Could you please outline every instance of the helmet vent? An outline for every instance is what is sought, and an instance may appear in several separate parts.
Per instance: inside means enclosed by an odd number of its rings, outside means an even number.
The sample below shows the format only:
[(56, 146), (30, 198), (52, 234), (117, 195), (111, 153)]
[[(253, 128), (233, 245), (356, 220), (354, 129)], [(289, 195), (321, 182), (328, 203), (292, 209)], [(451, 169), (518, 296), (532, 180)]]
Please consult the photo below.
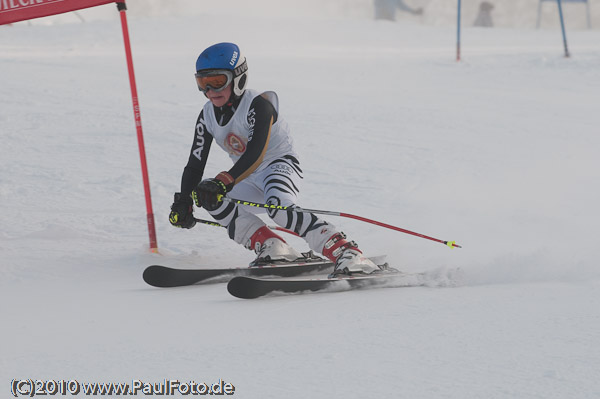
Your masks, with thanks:
[(244, 88), (246, 83), (247, 77), (247, 75), (242, 75), (244, 76), (241, 76), (238, 82), (238, 89), (240, 89), (240, 90)]

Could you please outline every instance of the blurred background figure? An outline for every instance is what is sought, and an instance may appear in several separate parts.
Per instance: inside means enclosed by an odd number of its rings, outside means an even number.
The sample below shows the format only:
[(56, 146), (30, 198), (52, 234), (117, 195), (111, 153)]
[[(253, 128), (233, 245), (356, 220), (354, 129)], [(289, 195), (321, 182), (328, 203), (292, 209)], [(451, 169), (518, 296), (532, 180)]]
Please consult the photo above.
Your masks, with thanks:
[(482, 1), (480, 5), (478, 14), (474, 22), (474, 26), (483, 27), (493, 27), (493, 21), (492, 17), (491, 12), (494, 8), (493, 4), (487, 1)]
[(375, 20), (383, 20), (396, 21), (396, 10), (399, 9), (406, 12), (410, 13), (414, 15), (423, 15), (423, 8), (413, 8), (409, 6), (402, 0), (374, 0), (375, 16)]

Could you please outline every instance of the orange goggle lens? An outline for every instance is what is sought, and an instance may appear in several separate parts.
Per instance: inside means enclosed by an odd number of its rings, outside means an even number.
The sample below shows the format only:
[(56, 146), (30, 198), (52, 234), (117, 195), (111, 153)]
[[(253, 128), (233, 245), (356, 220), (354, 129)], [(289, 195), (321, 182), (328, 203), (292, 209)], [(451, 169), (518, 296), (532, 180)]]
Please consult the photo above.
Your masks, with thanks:
[(202, 75), (196, 74), (196, 79), (198, 86), (201, 91), (206, 92), (209, 88), (214, 91), (220, 91), (224, 89), (228, 85), (230, 81), (230, 77), (226, 74), (220, 73), (221, 74)]

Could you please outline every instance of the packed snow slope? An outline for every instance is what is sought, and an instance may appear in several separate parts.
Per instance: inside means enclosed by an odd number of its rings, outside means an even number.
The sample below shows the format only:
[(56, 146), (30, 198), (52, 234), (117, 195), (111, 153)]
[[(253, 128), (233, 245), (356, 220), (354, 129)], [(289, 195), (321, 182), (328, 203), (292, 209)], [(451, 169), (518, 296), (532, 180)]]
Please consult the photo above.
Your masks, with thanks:
[[(238, 398), (591, 398), (600, 397), (600, 280), (597, 226), (600, 216), (600, 112), (600, 32), (581, 30), (568, 32), (572, 58), (564, 59), (559, 30), (464, 29), (462, 63), (454, 62), (454, 28), (326, 16), (291, 16), (211, 10), (193, 15), (141, 16), (132, 11), (129, 20), (160, 252), (149, 254), (144, 196), (120, 24), (111, 4), (100, 8), (110, 17), (66, 24), (18, 24), (0, 27), (0, 294), (3, 344), (0, 359), (0, 390), (8, 393), (12, 379), (60, 379), (84, 382), (160, 382), (167, 379), (213, 383), (221, 379), (233, 384)], [(249, 61), (250, 87), (279, 93), (281, 115), (290, 123), (305, 174), (300, 206), (352, 213), (461, 244), (462, 250), (350, 219), (327, 218), (360, 244), (367, 255), (387, 254), (391, 265), (410, 272), (435, 271), (428, 286), (276, 297), (247, 301), (232, 298), (222, 284), (163, 290), (145, 285), (140, 276), (147, 265), (154, 263), (186, 268), (244, 266), (253, 254), (230, 241), (223, 229), (200, 225), (191, 230), (175, 229), (168, 224), (168, 212), (192, 143), (196, 117), (206, 99), (197, 89), (193, 78), (195, 59), (204, 48), (219, 41), (238, 42)], [(231, 166), (228, 157), (215, 146), (205, 174), (210, 177)], [(292, 237), (288, 241), (306, 251), (303, 241)], [(195, 216), (209, 217), (201, 208)]]

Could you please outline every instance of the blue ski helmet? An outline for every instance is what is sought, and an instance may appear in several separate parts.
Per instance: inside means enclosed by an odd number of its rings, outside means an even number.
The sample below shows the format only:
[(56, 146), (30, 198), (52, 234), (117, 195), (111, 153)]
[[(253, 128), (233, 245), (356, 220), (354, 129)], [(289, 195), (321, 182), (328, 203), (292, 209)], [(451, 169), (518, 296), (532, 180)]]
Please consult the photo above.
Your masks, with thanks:
[(213, 45), (205, 49), (199, 56), (196, 62), (196, 73), (203, 71), (214, 71), (223, 70), (231, 72), (233, 81), (233, 93), (236, 97), (240, 97), (244, 92), (246, 88), (248, 75), (248, 69), (246, 59), (241, 53), (239, 48), (236, 44), (224, 42)]

